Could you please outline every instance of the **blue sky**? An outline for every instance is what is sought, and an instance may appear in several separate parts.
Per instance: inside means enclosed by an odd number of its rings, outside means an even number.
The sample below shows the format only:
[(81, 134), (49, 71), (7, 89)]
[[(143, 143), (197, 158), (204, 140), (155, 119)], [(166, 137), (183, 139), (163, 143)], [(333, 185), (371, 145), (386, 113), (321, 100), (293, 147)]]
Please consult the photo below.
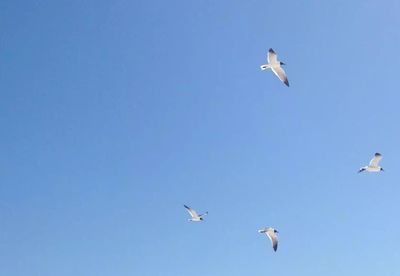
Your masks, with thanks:
[[(399, 275), (400, 244), (399, 227), (400, 162), (399, 95), (397, 87), (400, 40), (399, 1), (213, 1), (209, 0), (193, 1), (5, 1), (0, 2), (0, 118), (2, 133), (0, 137), (0, 274), (12, 276), (129, 275), (155, 276), (286, 275)], [(287, 89), (271, 72), (259, 70), (271, 46), (285, 64), (291, 87)], [(381, 174), (357, 174), (358, 167), (368, 163), (375, 151), (383, 154), (382, 166), (387, 170)], [(274, 254), (266, 237), (256, 232), (263, 226), (275, 226), (280, 232), (280, 248)], [(189, 223), (183, 203), (210, 213), (204, 223)]]

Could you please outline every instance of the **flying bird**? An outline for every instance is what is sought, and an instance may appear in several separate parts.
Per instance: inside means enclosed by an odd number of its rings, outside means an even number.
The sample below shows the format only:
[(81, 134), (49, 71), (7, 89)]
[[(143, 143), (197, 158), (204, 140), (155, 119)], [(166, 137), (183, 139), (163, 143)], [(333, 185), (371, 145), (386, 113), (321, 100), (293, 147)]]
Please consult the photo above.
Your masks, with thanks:
[(202, 214), (199, 215), (196, 211), (189, 207), (185, 205), (183, 206), (186, 208), (189, 213), (191, 217), (189, 220), (190, 221), (201, 221), (203, 220), (203, 216), (207, 215), (209, 213), (207, 212), (206, 212)]
[(267, 227), (265, 228), (257, 231), (260, 233), (265, 233), (271, 241), (272, 245), (274, 251), (277, 251), (278, 244), (278, 240), (277, 233), (280, 233), (277, 230), (271, 227)]
[(374, 157), (373, 158), (370, 162), (368, 166), (365, 166), (359, 169), (359, 173), (364, 171), (371, 172), (377, 172), (384, 171), (384, 169), (383, 168), (379, 166), (379, 163), (382, 158), (382, 155), (379, 153), (375, 153)]
[(281, 66), (286, 64), (278, 60), (277, 57), (277, 55), (271, 47), (268, 52), (267, 61), (268, 59), (268, 64), (265, 64), (260, 66), (261, 70), (271, 69), (277, 77), (289, 87), (289, 82), (285, 72)]

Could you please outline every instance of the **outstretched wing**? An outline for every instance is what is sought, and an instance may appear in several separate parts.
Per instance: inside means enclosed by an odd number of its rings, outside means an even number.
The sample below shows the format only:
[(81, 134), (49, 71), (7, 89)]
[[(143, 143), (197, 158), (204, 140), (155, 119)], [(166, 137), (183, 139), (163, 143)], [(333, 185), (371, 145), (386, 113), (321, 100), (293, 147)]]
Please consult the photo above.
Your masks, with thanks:
[(268, 52), (268, 56), (267, 57), (268, 63), (272, 64), (277, 63), (277, 55), (271, 47)]
[(187, 210), (193, 219), (194, 218), (198, 218), (199, 216), (196, 211), (189, 207), (185, 205), (184, 206)]
[(288, 79), (285, 72), (282, 67), (278, 66), (274, 66), (273, 68), (272, 66), (272, 70), (277, 77), (289, 87), (289, 84)]
[(207, 215), (208, 215), (208, 211), (204, 213), (199, 215), (199, 217), (201, 217)]
[(278, 243), (278, 239), (276, 234), (273, 229), (269, 229), (266, 233), (270, 240), (271, 240), (272, 246), (275, 252), (276, 250), (277, 252)]
[(374, 158), (370, 161), (369, 166), (372, 167), (378, 167), (379, 163), (382, 158), (382, 155), (379, 153), (375, 153)]

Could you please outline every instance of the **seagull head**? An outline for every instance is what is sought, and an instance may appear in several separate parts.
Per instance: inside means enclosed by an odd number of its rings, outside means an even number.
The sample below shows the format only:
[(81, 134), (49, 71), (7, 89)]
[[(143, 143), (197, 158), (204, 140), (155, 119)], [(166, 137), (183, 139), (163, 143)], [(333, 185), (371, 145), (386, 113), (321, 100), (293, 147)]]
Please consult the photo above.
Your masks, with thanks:
[(384, 170), (381, 166), (380, 171), (384, 171)]

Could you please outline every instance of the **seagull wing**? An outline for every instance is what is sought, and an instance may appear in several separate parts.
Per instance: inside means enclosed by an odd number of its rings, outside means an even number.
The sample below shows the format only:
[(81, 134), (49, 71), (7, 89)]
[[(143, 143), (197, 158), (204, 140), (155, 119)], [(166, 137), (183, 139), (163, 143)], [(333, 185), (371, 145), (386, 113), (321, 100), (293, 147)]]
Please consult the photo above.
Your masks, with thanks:
[(267, 57), (268, 63), (273, 64), (278, 62), (277, 59), (277, 55), (271, 47), (268, 52), (268, 56)]
[(272, 246), (275, 252), (277, 250), (278, 244), (278, 239), (276, 234), (273, 229), (269, 229), (266, 233), (270, 240), (271, 240)]
[(374, 158), (370, 161), (369, 166), (373, 167), (377, 167), (378, 166), (381, 159), (382, 159), (382, 155), (379, 153), (375, 153)]
[(277, 77), (289, 87), (289, 84), (288, 79), (285, 72), (281, 66), (275, 66), (271, 68), (273, 69), (272, 70)]
[(194, 218), (198, 218), (199, 216), (196, 211), (189, 207), (185, 205), (184, 206), (187, 210), (193, 219)]
[(199, 215), (199, 217), (201, 217), (207, 215), (208, 215), (208, 211), (204, 213)]

